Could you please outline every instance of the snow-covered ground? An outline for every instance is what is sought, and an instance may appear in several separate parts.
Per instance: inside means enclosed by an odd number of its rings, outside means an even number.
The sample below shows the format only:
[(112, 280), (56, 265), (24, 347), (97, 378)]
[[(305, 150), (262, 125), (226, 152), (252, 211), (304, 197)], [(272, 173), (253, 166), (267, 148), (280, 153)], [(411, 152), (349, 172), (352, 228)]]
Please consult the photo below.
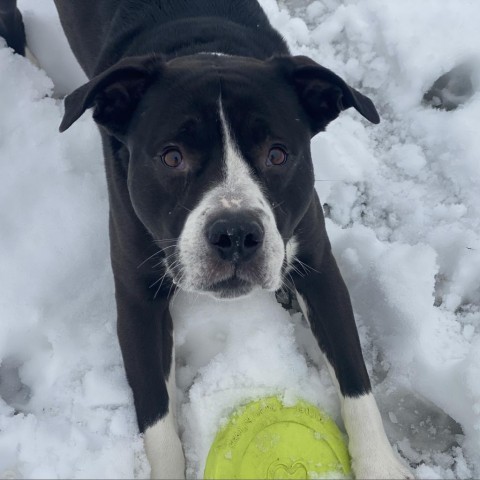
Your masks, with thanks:
[[(294, 52), (309, 55), (373, 98), (383, 119), (379, 126), (368, 125), (354, 112), (348, 111), (312, 142), (318, 192), (330, 215), (327, 226), (341, 270), (350, 289), (367, 363), (389, 437), (420, 478), (471, 478), (480, 477), (480, 152), (480, 82), (472, 78), (477, 92), (461, 107), (449, 113), (422, 105), (422, 97), (437, 77), (469, 58), (479, 73), (480, 2), (469, 0), (356, 0), (288, 1), (261, 0), (272, 22), (286, 37)], [(83, 82), (83, 76), (69, 53), (51, 1), (21, 0), (29, 41), (46, 73), (4, 47), (0, 52), (0, 478), (127, 478), (148, 476), (149, 469), (136, 425), (131, 393), (125, 379), (115, 331), (115, 309), (108, 253), (106, 189), (98, 134), (88, 114), (63, 135), (57, 133), (62, 114), (61, 96)], [(314, 342), (299, 313), (290, 317), (270, 295), (259, 293), (252, 298), (226, 304), (179, 294), (172, 307), (176, 324), (178, 401), (179, 417), (191, 478), (201, 478), (206, 455), (219, 425), (237, 405), (260, 395), (278, 393), (290, 402), (300, 395), (331, 413), (340, 424), (338, 400)]]

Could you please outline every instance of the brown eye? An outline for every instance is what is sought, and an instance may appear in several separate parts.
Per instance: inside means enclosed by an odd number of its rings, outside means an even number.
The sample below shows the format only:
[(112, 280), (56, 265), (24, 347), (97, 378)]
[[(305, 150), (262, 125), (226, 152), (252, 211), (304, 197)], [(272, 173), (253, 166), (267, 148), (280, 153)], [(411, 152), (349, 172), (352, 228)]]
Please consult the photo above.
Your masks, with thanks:
[(162, 160), (165, 165), (171, 168), (180, 168), (183, 164), (183, 157), (180, 151), (177, 149), (172, 148), (172, 149), (167, 150), (162, 156)]
[(281, 147), (277, 146), (270, 148), (266, 162), (267, 166), (278, 166), (282, 165), (287, 161), (288, 155), (286, 151)]

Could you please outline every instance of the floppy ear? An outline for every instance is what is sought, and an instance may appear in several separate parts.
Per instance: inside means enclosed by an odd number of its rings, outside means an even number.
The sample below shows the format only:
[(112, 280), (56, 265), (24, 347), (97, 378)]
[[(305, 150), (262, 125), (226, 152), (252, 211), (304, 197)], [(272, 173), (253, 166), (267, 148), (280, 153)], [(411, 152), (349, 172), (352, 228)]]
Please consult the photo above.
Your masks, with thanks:
[(377, 110), (371, 100), (350, 86), (336, 74), (305, 56), (295, 56), (291, 57), (278, 57), (271, 60), (277, 63), (294, 86), (297, 92), (300, 102), (308, 116), (313, 135), (321, 131), (344, 110), (353, 107), (363, 116), (372, 123), (378, 124), (380, 120)]
[(87, 83), (80, 87), (65, 98), (65, 111), (63, 119), (59, 128), (60, 132), (67, 130), (88, 108), (94, 107), (93, 117), (96, 122), (104, 127), (112, 134), (121, 134), (125, 133), (132, 115), (140, 99), (147, 88), (158, 76), (164, 63), (158, 57), (148, 56), (129, 57), (122, 60), (92, 79)]

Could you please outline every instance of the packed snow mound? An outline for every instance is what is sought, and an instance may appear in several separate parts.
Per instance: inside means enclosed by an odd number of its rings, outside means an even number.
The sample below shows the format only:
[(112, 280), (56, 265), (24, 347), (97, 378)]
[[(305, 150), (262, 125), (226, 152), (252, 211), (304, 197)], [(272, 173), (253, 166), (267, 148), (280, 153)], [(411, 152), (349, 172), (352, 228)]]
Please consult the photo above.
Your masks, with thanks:
[[(387, 432), (396, 450), (409, 462), (418, 478), (474, 478), (480, 476), (480, 175), (478, 122), (480, 101), (478, 77), (472, 77), (474, 94), (454, 111), (435, 110), (422, 103), (423, 96), (439, 76), (467, 60), (479, 71), (478, 59), (480, 3), (467, 0), (386, 2), (382, 0), (302, 1), (261, 1), (274, 26), (285, 36), (295, 54), (309, 55), (373, 99), (383, 120), (379, 126), (368, 125), (355, 111), (347, 111), (311, 144), (318, 191), (328, 217), (327, 227), (339, 265), (350, 290), (367, 364)], [(149, 472), (116, 337), (113, 286), (108, 250), (108, 206), (99, 135), (88, 114), (63, 135), (57, 134), (63, 107), (56, 98), (85, 81), (63, 38), (52, 2), (20, 0), (31, 48), (47, 74), (0, 44), (0, 214), (2, 233), (0, 240), (0, 478), (144, 478)], [(179, 293), (172, 305), (176, 325), (178, 414), (190, 478), (201, 478), (207, 452), (218, 428), (238, 405), (261, 395), (280, 394), (288, 403), (300, 396), (329, 412), (341, 426), (338, 401), (318, 349), (302, 316), (284, 311), (269, 294), (259, 292), (251, 298), (225, 303)]]

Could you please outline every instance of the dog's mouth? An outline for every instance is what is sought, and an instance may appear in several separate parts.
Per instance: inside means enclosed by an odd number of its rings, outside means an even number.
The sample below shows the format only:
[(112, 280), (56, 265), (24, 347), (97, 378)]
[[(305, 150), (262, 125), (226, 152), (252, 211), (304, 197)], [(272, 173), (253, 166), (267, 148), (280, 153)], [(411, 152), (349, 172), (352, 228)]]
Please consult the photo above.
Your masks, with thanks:
[(167, 274), (176, 287), (190, 293), (205, 293), (217, 299), (233, 299), (243, 297), (258, 289), (264, 289), (270, 291), (276, 291), (282, 286), (283, 267), (274, 275), (268, 275), (268, 264), (261, 257), (259, 261), (239, 265), (231, 262), (220, 262), (216, 261), (203, 263), (200, 270), (195, 276), (189, 275), (187, 270), (178, 260), (174, 260), (172, 266), (167, 265)]
[(253, 269), (249, 268), (248, 272), (234, 264), (222, 265), (216, 265), (217, 268), (216, 275), (212, 276), (192, 285), (184, 281), (185, 275), (182, 274), (183, 269), (178, 264), (174, 262), (174, 267), (167, 267), (174, 284), (187, 291), (199, 293), (206, 293), (218, 299), (233, 299), (248, 295), (256, 288), (260, 288), (262, 284), (258, 276), (257, 268)]
[(255, 285), (250, 282), (238, 277), (236, 274), (231, 277), (214, 283), (205, 288), (205, 292), (206, 291), (214, 296), (214, 297), (224, 299), (231, 299), (241, 297), (247, 295), (254, 289)]

